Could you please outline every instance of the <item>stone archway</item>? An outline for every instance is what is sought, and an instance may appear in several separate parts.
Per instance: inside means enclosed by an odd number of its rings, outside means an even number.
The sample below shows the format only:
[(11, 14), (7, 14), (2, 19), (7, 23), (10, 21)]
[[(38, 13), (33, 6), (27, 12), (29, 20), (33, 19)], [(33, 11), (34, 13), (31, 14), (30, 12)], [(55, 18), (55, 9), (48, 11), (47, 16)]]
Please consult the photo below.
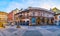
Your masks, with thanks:
[(47, 17), (47, 26), (49, 23), (49, 19)]
[(36, 22), (37, 25), (40, 25), (41, 23), (41, 18), (39, 17), (37, 17)]
[(42, 19), (42, 25), (44, 25), (45, 19), (44, 21), (44, 16)]
[(54, 23), (54, 18), (51, 18), (51, 22), (53, 26)]
[(29, 25), (30, 19), (25, 19), (25, 25)]
[(36, 17), (32, 17), (31, 20), (32, 25), (35, 25), (36, 23)]

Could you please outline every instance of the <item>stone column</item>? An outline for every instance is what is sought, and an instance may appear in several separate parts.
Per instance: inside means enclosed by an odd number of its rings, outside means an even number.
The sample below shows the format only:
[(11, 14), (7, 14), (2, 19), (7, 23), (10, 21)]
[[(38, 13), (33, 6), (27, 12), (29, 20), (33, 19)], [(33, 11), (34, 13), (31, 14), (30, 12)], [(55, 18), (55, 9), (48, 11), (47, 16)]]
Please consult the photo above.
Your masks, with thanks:
[(42, 22), (43, 18), (41, 16), (41, 25), (43, 24), (43, 20)]
[(51, 24), (51, 19), (49, 19), (49, 24)]
[(32, 24), (31, 21), (31, 17), (29, 17), (30, 21), (29, 22), (29, 26), (33, 25)]
[(47, 18), (45, 18), (45, 24), (47, 24)]

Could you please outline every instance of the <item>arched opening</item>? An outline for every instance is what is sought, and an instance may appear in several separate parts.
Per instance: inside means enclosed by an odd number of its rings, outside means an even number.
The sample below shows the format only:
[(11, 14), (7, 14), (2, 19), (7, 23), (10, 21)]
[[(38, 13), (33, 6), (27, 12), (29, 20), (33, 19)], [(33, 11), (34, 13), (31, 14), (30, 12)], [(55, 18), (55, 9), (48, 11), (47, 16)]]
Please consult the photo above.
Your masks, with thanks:
[(24, 22), (27, 24), (25, 25), (29, 25), (29, 21)]
[(42, 24), (44, 24), (44, 16), (42, 19)]
[(52, 26), (54, 23), (54, 18), (52, 18), (51, 20)]
[(20, 20), (20, 25), (22, 25), (22, 20)]
[(49, 19), (47, 17), (47, 26), (49, 23)]
[(25, 25), (25, 21), (24, 22), (23, 20), (22, 25)]
[(35, 25), (36, 23), (36, 18), (34, 17), (31, 18), (32, 25)]
[(37, 17), (36, 22), (37, 25), (40, 25), (41, 21), (40, 17)]

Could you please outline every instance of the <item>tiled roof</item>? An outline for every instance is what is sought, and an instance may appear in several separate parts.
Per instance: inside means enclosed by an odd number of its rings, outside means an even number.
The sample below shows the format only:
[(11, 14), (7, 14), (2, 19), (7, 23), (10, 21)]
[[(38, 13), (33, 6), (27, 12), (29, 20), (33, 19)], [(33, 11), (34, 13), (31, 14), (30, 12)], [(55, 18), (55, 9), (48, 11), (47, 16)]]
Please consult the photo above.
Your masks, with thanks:
[(27, 9), (35, 9), (47, 11), (53, 13), (55, 13), (53, 11), (42, 8), (36, 7), (31, 7)]
[(54, 12), (53, 11), (42, 8), (36, 7), (31, 7), (26, 9), (25, 9), (20, 12), (16, 14), (14, 15), (16, 15), (23, 12), (29, 11), (31, 9), (43, 10), (54, 14)]

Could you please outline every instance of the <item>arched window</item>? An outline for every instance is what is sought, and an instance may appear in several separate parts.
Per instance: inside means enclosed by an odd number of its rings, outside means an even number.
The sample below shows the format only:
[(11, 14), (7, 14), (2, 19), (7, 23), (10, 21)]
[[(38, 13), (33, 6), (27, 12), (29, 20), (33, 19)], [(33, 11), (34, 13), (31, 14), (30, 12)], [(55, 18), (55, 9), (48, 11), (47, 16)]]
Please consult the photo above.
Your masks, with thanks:
[(32, 16), (35, 16), (35, 12), (34, 13), (33, 11)]

